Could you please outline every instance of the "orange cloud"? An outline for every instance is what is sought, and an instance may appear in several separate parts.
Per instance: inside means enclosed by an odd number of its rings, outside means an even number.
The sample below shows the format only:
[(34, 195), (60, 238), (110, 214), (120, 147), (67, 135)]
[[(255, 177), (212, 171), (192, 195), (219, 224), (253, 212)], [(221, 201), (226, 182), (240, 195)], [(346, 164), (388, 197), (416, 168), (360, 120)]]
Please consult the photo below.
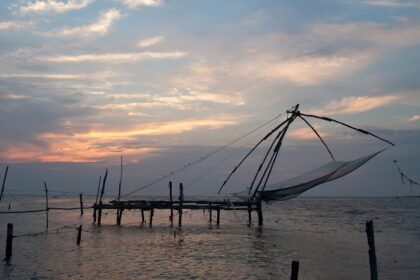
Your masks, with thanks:
[(52, 162), (93, 162), (124, 154), (124, 156), (133, 157), (142, 159), (151, 156), (162, 149), (158, 147), (149, 147), (141, 144), (135, 145), (131, 144), (138, 142), (138, 136), (176, 135), (202, 127), (206, 127), (211, 129), (215, 129), (239, 123), (239, 118), (224, 116), (216, 118), (195, 120), (187, 120), (150, 124), (118, 130), (114, 129), (94, 129), (85, 132), (71, 133), (45, 133), (38, 136), (38, 140), (44, 143), (44, 147), (23, 143), (15, 143), (8, 145), (4, 145), (6, 151), (1, 154), (1, 158), (8, 162), (27, 162), (31, 161)]
[[(318, 139), (318, 138), (311, 128), (307, 127), (305, 127), (301, 128), (295, 129), (288, 131), (287, 137), (288, 137), (299, 140), (311, 140)], [(327, 135), (319, 131), (317, 127), (315, 127), (315, 128), (320, 135), (321, 137), (325, 137)]]
[(389, 95), (384, 96), (375, 96), (371, 97), (367, 96), (354, 96), (342, 98), (341, 100), (334, 100), (332, 101), (322, 108), (310, 110), (314, 114), (325, 115), (348, 114), (358, 113), (368, 111), (377, 108), (389, 105), (402, 98), (401, 96)]

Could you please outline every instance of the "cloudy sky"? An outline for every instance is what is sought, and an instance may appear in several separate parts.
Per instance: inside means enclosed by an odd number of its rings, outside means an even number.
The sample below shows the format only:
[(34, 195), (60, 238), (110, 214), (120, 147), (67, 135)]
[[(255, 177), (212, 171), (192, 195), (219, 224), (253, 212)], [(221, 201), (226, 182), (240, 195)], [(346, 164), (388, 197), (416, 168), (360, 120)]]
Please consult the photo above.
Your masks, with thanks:
[[(45, 179), (54, 189), (95, 192), (97, 177), (110, 167), (110, 184), (115, 185), (118, 180), (118, 164), (120, 156), (124, 155), (126, 192), (192, 162), (253, 129), (299, 102), (302, 111), (331, 117), (371, 131), (396, 143), (397, 147), (386, 151), (349, 177), (314, 190), (312, 194), (331, 195), (394, 195), (399, 182), (392, 160), (397, 159), (408, 176), (420, 181), (420, 2), (412, 0), (270, 1), (126, 0), (22, 0), (0, 2), (0, 170), (10, 165), (9, 184), (14, 187), (39, 188)], [(275, 122), (272, 122), (254, 134), (210, 157), (207, 164), (201, 163), (171, 179), (191, 184), (190, 193), (210, 193), (215, 191), (234, 164)], [(328, 161), (328, 156), (309, 129), (296, 121), (286, 140), (284, 152), (276, 167), (277, 180), (284, 179)], [(334, 125), (311, 121), (330, 145), (339, 160), (352, 159), (388, 146), (379, 141)], [(226, 192), (246, 185), (259, 160), (255, 158)], [(158, 193), (166, 189), (167, 179), (147, 191)]]

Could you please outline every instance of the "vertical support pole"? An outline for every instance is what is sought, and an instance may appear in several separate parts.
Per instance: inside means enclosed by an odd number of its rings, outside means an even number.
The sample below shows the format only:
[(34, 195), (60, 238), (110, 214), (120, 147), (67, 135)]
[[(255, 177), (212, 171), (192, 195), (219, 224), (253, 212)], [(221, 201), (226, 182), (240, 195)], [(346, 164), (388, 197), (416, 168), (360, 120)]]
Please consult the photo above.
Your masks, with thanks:
[(252, 211), (252, 205), (249, 201), (248, 206), (248, 218), (249, 222), (248, 220), (248, 225), (251, 226), (252, 224), (252, 213), (251, 215)]
[(299, 262), (294, 260), (293, 259), (291, 266), (291, 278), (289, 279), (294, 280), (298, 280), (299, 264)]
[(6, 246), (6, 250), (5, 261), (9, 262), (12, 256), (12, 252), (13, 234), (13, 225), (12, 223), (8, 223), (7, 225), (7, 229)]
[(99, 202), (98, 217), (98, 226), (101, 226), (102, 210), (102, 201)]
[(258, 196), (257, 201), (257, 206), (258, 220), (258, 224), (260, 228), (263, 224), (263, 218), (262, 207), (261, 200)]
[(221, 208), (217, 207), (217, 226), (221, 225), (220, 224), (220, 209)]
[(121, 209), (117, 209), (117, 225), (121, 225), (121, 223), (122, 215), (124, 210), (122, 207)]
[(97, 215), (96, 210), (97, 212), (96, 208), (96, 204), (94, 204), (93, 211), (93, 224), (96, 223)]
[(99, 202), (98, 219), (98, 226), (101, 226), (102, 211), (102, 207), (103, 203), (102, 200), (105, 190), (106, 183), (108, 172), (107, 168), (106, 170), (103, 181), (102, 182), (102, 188), (101, 193), (99, 198)]
[(182, 227), (182, 214), (183, 214), (182, 210), (184, 197), (183, 190), (183, 183), (180, 183), (179, 186), (179, 200), (178, 217), (179, 217), (178, 222), (179, 227)]
[(371, 220), (366, 222), (366, 231), (369, 249), (369, 259), (371, 280), (377, 280), (378, 278), (377, 262), (376, 258), (376, 254), (374, 238), (374, 232), (373, 221)]
[(141, 209), (141, 214), (142, 222), (141, 220), (142, 224), (144, 224), (145, 220), (144, 215), (144, 209)]
[(79, 225), (77, 239), (77, 245), (80, 245), (81, 240), (82, 226), (83, 225)]
[[(118, 192), (117, 202), (119, 203), (120, 202), (121, 190), (122, 183), (123, 169), (123, 161), (122, 163), (123, 158), (121, 155), (120, 168), (120, 176)], [(123, 209), (117, 208), (117, 224), (120, 225), (121, 223), (121, 218)]]
[(97, 219), (97, 211), (96, 206), (98, 202), (99, 195), (101, 182), (101, 177), (100, 175), (99, 179), (97, 191), (96, 198), (93, 209), (93, 223), (95, 223)]
[(170, 181), (169, 184), (169, 190), (170, 206), (170, 224), (172, 228), (173, 225), (173, 203), (172, 186), (172, 181)]
[(149, 221), (149, 227), (152, 227), (154, 212), (154, 208), (151, 208), (150, 212)]
[(46, 227), (48, 230), (49, 224), (49, 219), (48, 214), (49, 210), (48, 201), (48, 191), (47, 186), (45, 181), (44, 184), (45, 191), (46, 203)]
[(79, 194), (80, 204), (80, 208), (81, 216), (83, 216), (83, 204), (82, 193)]
[(9, 166), (6, 166), (5, 174), (4, 175), (3, 179), (2, 186), (0, 194), (0, 203), (3, 195), (3, 194), (5, 186), (7, 176), (8, 172)]
[(209, 223), (212, 223), (212, 205), (210, 202), (209, 207)]

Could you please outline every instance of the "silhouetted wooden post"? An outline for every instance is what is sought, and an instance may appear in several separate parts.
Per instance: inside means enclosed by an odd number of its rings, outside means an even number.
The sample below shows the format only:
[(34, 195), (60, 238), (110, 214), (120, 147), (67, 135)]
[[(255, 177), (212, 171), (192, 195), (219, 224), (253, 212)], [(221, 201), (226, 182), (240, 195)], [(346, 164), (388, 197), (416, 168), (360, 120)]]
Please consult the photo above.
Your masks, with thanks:
[(95, 223), (96, 222), (97, 210), (95, 206), (97, 205), (99, 196), (101, 181), (101, 177), (100, 175), (99, 180), (97, 191), (96, 198), (93, 211), (93, 223)]
[(252, 213), (251, 215), (252, 209), (252, 205), (250, 202), (248, 205), (248, 218), (249, 220), (248, 225), (251, 226), (252, 222)]
[(3, 195), (3, 194), (5, 186), (7, 176), (8, 172), (9, 166), (6, 166), (5, 174), (4, 175), (3, 179), (2, 186), (0, 194), (0, 203)]
[(145, 221), (144, 213), (144, 209), (141, 209), (141, 213), (142, 223), (143, 225)]
[(77, 239), (77, 245), (80, 245), (81, 240), (82, 226), (83, 225), (79, 225)]
[(299, 262), (294, 260), (293, 259), (291, 266), (291, 278), (289, 279), (294, 280), (298, 280), (299, 264)]
[(154, 208), (151, 208), (150, 212), (149, 221), (149, 227), (152, 227), (154, 212)]
[(371, 220), (366, 222), (366, 231), (369, 248), (369, 258), (370, 270), (371, 280), (377, 280), (378, 278), (377, 262), (376, 258), (376, 254), (374, 238), (374, 232), (373, 221)]
[(8, 223), (7, 225), (7, 229), (6, 246), (6, 250), (5, 261), (7, 261), (8, 262), (12, 256), (12, 252), (13, 234), (13, 225), (12, 223)]
[(179, 186), (179, 200), (178, 217), (179, 215), (178, 223), (179, 227), (182, 227), (182, 210), (184, 197), (183, 192), (183, 183), (180, 183)]
[(210, 202), (209, 207), (209, 223), (212, 223), (212, 205)]
[(99, 202), (98, 225), (99, 226), (101, 225), (102, 211), (102, 207), (103, 203), (102, 200), (105, 190), (106, 183), (108, 172), (107, 168), (106, 170), (102, 184), (102, 188), (99, 200)]
[(121, 225), (121, 221), (123, 212), (124, 210), (123, 208), (119, 208), (118, 210), (117, 208), (117, 224), (120, 225)]
[(101, 226), (102, 210), (102, 201), (99, 202), (98, 217), (98, 226)]
[(218, 206), (216, 212), (217, 210), (217, 226), (219, 226), (220, 222), (220, 209)]
[[(120, 172), (120, 176), (118, 192), (117, 202), (120, 202), (121, 190), (122, 183), (123, 167), (123, 161), (122, 163), (123, 158), (121, 155)], [(123, 209), (118, 208), (117, 211), (117, 224), (120, 225), (121, 223), (121, 218)]]
[(170, 206), (170, 224), (172, 228), (173, 225), (173, 203), (172, 186), (172, 181), (170, 181), (169, 184), (169, 190)]
[(48, 211), (49, 213), (48, 198), (48, 191), (47, 186), (45, 181), (44, 183), (45, 192), (46, 202), (46, 226), (47, 230), (49, 226)]
[(258, 221), (258, 225), (261, 227), (263, 224), (263, 218), (262, 207), (261, 200), (259, 197), (257, 200), (257, 205)]
[(79, 194), (80, 204), (80, 208), (81, 216), (83, 216), (83, 204), (82, 193)]

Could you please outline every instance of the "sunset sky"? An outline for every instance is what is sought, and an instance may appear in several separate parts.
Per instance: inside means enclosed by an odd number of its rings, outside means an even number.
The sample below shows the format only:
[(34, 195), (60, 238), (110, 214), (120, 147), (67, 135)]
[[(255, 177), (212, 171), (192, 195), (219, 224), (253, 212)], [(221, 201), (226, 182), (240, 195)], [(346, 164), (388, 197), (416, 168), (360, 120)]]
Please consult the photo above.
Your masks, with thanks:
[[(106, 167), (110, 168), (110, 189), (116, 189), (120, 156), (124, 156), (125, 172), (124, 187), (127, 192), (175, 170), (226, 144), (299, 103), (303, 112), (328, 116), (371, 131), (396, 143), (396, 147), (386, 151), (353, 174), (337, 182), (322, 186), (309, 193), (315, 195), (394, 195), (397, 187), (408, 194), (408, 186), (401, 186), (392, 160), (397, 159), (408, 176), (420, 181), (420, 1), (391, 0), (291, 1), (262, 1), (136, 0), (21, 0), (0, 2), (0, 171), (2, 177), (6, 165), (10, 166), (9, 189), (41, 189), (43, 181), (48, 181), (52, 189), (91, 193), (95, 192), (98, 177), (103, 174)], [(208, 171), (198, 183), (191, 184), (189, 192), (201, 194), (214, 192), (242, 155), (272, 127), (271, 123), (258, 132), (196, 166), (191, 170), (172, 177), (174, 181), (188, 184)], [(328, 155), (316, 138), (302, 122), (296, 121), (287, 137), (284, 150), (276, 167), (276, 180), (286, 179), (328, 161)], [(329, 144), (339, 160), (348, 160), (385, 148), (387, 144), (338, 126), (313, 120), (313, 124)], [(258, 163), (257, 158), (247, 165), (227, 192), (242, 188)], [(168, 179), (149, 189), (144, 193), (166, 193)]]

